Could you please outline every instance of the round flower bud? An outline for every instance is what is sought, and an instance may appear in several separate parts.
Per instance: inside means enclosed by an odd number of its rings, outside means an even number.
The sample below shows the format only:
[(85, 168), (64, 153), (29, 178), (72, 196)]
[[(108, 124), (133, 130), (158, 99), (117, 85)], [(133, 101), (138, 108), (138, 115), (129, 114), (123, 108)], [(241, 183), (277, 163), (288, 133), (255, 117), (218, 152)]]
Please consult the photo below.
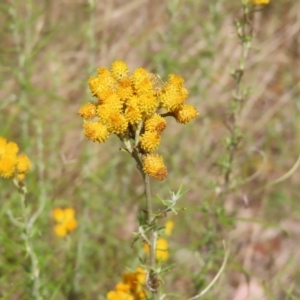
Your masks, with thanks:
[(5, 150), (5, 154), (12, 155), (16, 155), (18, 153), (19, 149), (18, 145), (16, 143), (12, 142), (8, 142), (6, 145)]
[(96, 105), (94, 103), (90, 102), (87, 103), (81, 106), (78, 112), (79, 115), (85, 119), (91, 119), (95, 117), (96, 115)]
[(0, 176), (4, 178), (11, 178), (14, 176), (15, 172), (15, 164), (16, 166), (17, 159), (15, 155), (7, 154), (5, 154), (1, 157), (0, 162)]
[(157, 154), (149, 154), (144, 157), (143, 162), (143, 171), (151, 177), (157, 180), (161, 181), (167, 178), (168, 174), (167, 169), (164, 164), (162, 156), (161, 156)]
[(186, 92), (185, 94), (186, 89), (176, 85), (172, 83), (167, 83), (162, 89), (160, 93), (159, 92), (159, 97), (161, 104), (161, 106), (171, 112), (175, 111), (179, 106), (183, 104), (187, 96)]
[[(160, 237), (160, 238), (157, 239), (156, 248), (155, 254), (156, 260), (161, 261), (165, 261), (168, 259), (169, 255), (168, 249), (169, 247), (168, 243), (166, 239)], [(150, 251), (150, 248), (148, 244), (146, 242), (144, 245), (144, 250), (148, 255)]]
[(84, 134), (86, 137), (94, 142), (100, 142), (98, 143), (105, 142), (109, 136), (109, 132), (106, 126), (99, 122), (95, 122), (90, 121), (83, 123), (84, 133)]
[(135, 88), (137, 86), (142, 82), (149, 77), (148, 72), (143, 68), (138, 68), (134, 70), (132, 74), (131, 79)]
[(148, 152), (152, 152), (158, 148), (161, 138), (158, 132), (156, 131), (146, 131), (145, 133), (140, 136), (140, 144), (141, 148)]
[(112, 111), (107, 117), (105, 124), (107, 125), (109, 132), (117, 134), (121, 134), (125, 132), (127, 130), (128, 126), (128, 122), (124, 116), (120, 113), (116, 111)]
[(184, 83), (184, 79), (181, 76), (173, 74), (169, 74), (169, 82), (175, 85), (182, 85)]
[(122, 102), (125, 102), (133, 96), (133, 92), (132, 83), (130, 78), (125, 78), (121, 80), (120, 80), (116, 88), (116, 92)]
[(146, 131), (155, 131), (159, 133), (160, 134), (164, 131), (167, 125), (166, 119), (162, 117), (158, 114), (152, 114), (145, 122), (144, 127)]
[(253, 5), (265, 5), (269, 4), (270, 0), (250, 0)]
[(125, 111), (125, 117), (127, 121), (131, 124), (136, 124), (140, 122), (142, 118), (142, 115), (139, 109), (138, 109), (137, 105), (128, 105)]
[(128, 74), (128, 71), (129, 73), (128, 67), (125, 62), (121, 61), (115, 61), (112, 65), (111, 71), (112, 75), (116, 80), (121, 80), (119, 79), (126, 78)]
[(6, 143), (7, 145), (7, 140), (5, 138), (1, 137), (0, 138), (0, 155), (4, 154), (5, 153)]
[(148, 78), (146, 78), (141, 81), (137, 83), (136, 84), (135, 86), (136, 94), (139, 96), (146, 94), (152, 94), (153, 92), (153, 85), (150, 79)]
[(141, 112), (146, 114), (147, 115), (154, 113), (158, 106), (158, 102), (156, 98), (151, 94), (144, 94), (146, 95), (141, 95), (138, 99), (138, 106)]
[(199, 113), (198, 112), (192, 105), (182, 105), (176, 110), (175, 111), (173, 114), (177, 122), (181, 123), (182, 124), (186, 124), (192, 120), (193, 119), (197, 117)]
[(17, 158), (17, 165), (16, 163), (17, 171), (20, 173), (25, 173), (29, 171), (31, 166), (31, 164), (29, 158), (24, 154), (19, 154)]

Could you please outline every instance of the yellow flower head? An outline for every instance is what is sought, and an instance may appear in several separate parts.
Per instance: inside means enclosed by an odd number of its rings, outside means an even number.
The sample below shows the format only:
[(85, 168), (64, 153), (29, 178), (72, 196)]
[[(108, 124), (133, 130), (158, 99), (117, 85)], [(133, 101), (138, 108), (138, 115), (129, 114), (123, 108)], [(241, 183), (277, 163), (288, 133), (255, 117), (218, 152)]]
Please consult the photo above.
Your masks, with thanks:
[(6, 145), (5, 149), (5, 153), (9, 154), (10, 155), (16, 155), (18, 153), (19, 149), (18, 145), (16, 143), (12, 142), (8, 142)]
[(165, 235), (170, 236), (172, 233), (175, 225), (173, 221), (172, 220), (168, 220), (165, 224), (165, 232), (164, 230)]
[(116, 112), (121, 113), (119, 103), (120, 102), (116, 103), (111, 102), (101, 105), (99, 105), (97, 109), (97, 115), (101, 121), (105, 124), (107, 122), (108, 122), (110, 114), (114, 112)]
[(127, 121), (131, 124), (135, 124), (139, 123), (142, 119), (142, 115), (137, 105), (127, 105), (127, 107), (125, 111), (125, 117)]
[(270, 0), (250, 0), (253, 5), (265, 5), (269, 4)]
[(122, 283), (124, 282), (119, 282), (116, 286), (116, 288), (115, 286), (116, 291), (122, 291), (127, 293), (130, 292), (130, 285), (128, 284)]
[(17, 157), (14, 155), (4, 154), (0, 159), (0, 176), (7, 179), (10, 178), (12, 178), (15, 174), (15, 169), (17, 162)]
[(107, 293), (106, 298), (108, 300), (135, 300), (133, 296), (131, 294), (121, 291), (111, 291)]
[(176, 109), (173, 114), (177, 122), (181, 123), (182, 124), (186, 124), (190, 122), (193, 119), (197, 117), (199, 113), (198, 112), (192, 105), (183, 105)]
[(89, 121), (83, 124), (84, 132), (84, 133), (86, 137), (94, 142), (98, 142), (101, 143), (106, 141), (109, 136), (109, 132), (106, 126), (99, 122), (95, 122)]
[(88, 81), (89, 87), (92, 94), (93, 95), (98, 95), (96, 94), (102, 90), (102, 87), (99, 79), (96, 77), (91, 76)]
[(130, 290), (132, 293), (142, 290), (142, 287), (145, 283), (146, 278), (146, 274), (144, 270), (143, 269), (139, 267), (140, 268), (137, 268), (136, 272), (132, 272), (124, 273), (123, 276), (123, 281), (124, 283), (129, 285), (130, 286)]
[(75, 218), (75, 211), (72, 207), (71, 207), (64, 208), (55, 208), (52, 213), (52, 216), (54, 220), (59, 224), (55, 225), (54, 230), (55, 234), (59, 237), (64, 237), (70, 232), (76, 229), (77, 225), (77, 222)]
[(140, 82), (136, 84), (135, 85), (136, 94), (139, 96), (149, 94), (153, 94), (153, 85), (150, 79), (151, 78), (145, 78)]
[(161, 106), (171, 112), (175, 111), (179, 106), (183, 104), (187, 97), (187, 91), (184, 87), (176, 85), (171, 82), (168, 82), (162, 89), (159, 95)]
[(119, 80), (127, 77), (129, 71), (128, 67), (125, 62), (121, 61), (115, 61), (112, 65), (111, 72), (113, 77), (117, 80)]
[(165, 261), (167, 260), (169, 256), (168, 247), (168, 241), (163, 238), (158, 238), (156, 248), (156, 259), (158, 260)]
[(145, 284), (146, 279), (146, 275), (145, 271), (141, 268), (136, 268), (136, 272), (132, 272), (124, 273), (122, 282), (119, 282), (116, 286), (114, 291), (109, 291), (106, 297), (107, 300), (124, 300), (122, 299), (131, 300), (141, 300), (146, 299), (147, 295), (147, 292), (143, 289), (143, 285)]
[(181, 76), (174, 74), (169, 74), (169, 82), (172, 84), (181, 86), (184, 82), (184, 80)]
[(149, 76), (147, 71), (143, 68), (138, 68), (134, 70), (132, 74), (131, 79), (133, 83), (134, 87), (138, 87), (143, 81), (149, 79)]
[(103, 86), (107, 89), (113, 89), (115, 85), (115, 80), (112, 75), (110, 71), (106, 68), (98, 68), (97, 71), (98, 75), (97, 79), (98, 78), (102, 86)]
[(17, 156), (17, 164), (16, 162), (17, 171), (20, 173), (25, 173), (29, 171), (31, 166), (31, 164), (29, 159), (26, 154), (21, 154)]
[[(168, 248), (169, 248), (167, 240), (166, 240), (163, 238), (158, 238), (157, 241), (156, 246), (156, 250), (155, 254), (156, 260), (161, 261), (165, 261), (168, 259), (169, 255)], [(149, 254), (150, 250), (149, 246), (146, 242), (144, 245), (144, 249), (147, 254)]]
[(125, 132), (126, 131), (128, 126), (128, 122), (124, 116), (124, 115), (118, 112), (114, 112), (113, 110), (107, 117), (105, 124), (107, 125), (109, 132), (117, 134), (121, 134)]
[(133, 95), (133, 91), (132, 82), (130, 78), (125, 78), (119, 81), (118, 82), (116, 89), (116, 92), (122, 102), (124, 102), (131, 98)]
[(94, 103), (90, 102), (87, 103), (81, 106), (78, 112), (79, 115), (85, 119), (91, 119), (95, 117), (96, 115), (96, 105)]
[(167, 169), (164, 164), (162, 156), (161, 156), (157, 154), (148, 154), (144, 157), (143, 162), (143, 171), (147, 174), (155, 179), (162, 181), (168, 177)]
[(64, 221), (65, 217), (65, 212), (63, 208), (57, 207), (59, 208), (55, 208), (52, 213), (53, 218), (56, 222), (60, 223)]
[(97, 96), (100, 101), (104, 99), (109, 95), (110, 95), (111, 91), (114, 87), (115, 83), (115, 81), (113, 77), (109, 71), (105, 68), (103, 68), (96, 70), (98, 71), (98, 75), (97, 77), (93, 77), (91, 76), (88, 82), (92, 95)]
[(159, 133), (160, 134), (164, 131), (167, 125), (166, 119), (162, 117), (158, 114), (152, 114), (145, 122), (144, 127), (146, 131), (155, 131)]
[(150, 114), (154, 113), (158, 106), (158, 101), (154, 95), (150, 94), (143, 94), (145, 95), (141, 95), (138, 99), (138, 106), (141, 112), (147, 115), (152, 115)]
[(158, 132), (156, 131), (146, 131), (145, 133), (140, 136), (140, 142), (141, 148), (148, 152), (152, 152), (156, 150), (158, 148), (161, 138)]
[(137, 281), (140, 283), (138, 284), (144, 285), (146, 282), (146, 273), (144, 269), (140, 267), (139, 266), (136, 270), (136, 275)]
[(30, 161), (28, 157), (24, 154), (18, 155), (19, 148), (17, 144), (13, 142), (9, 142), (4, 138), (0, 136), (0, 177), (4, 178), (9, 179), (14, 177), (20, 181), (25, 178), (25, 173), (29, 171), (30, 167)]
[[(120, 98), (117, 93), (112, 93), (104, 100), (103, 101), (103, 105), (106, 105), (110, 107), (112, 109), (121, 112), (123, 105), (123, 104)], [(98, 108), (98, 111), (100, 111), (101, 107), (104, 107), (101, 104)]]
[(7, 145), (7, 140), (5, 138), (1, 137), (0, 138), (0, 156), (5, 153), (6, 143)]

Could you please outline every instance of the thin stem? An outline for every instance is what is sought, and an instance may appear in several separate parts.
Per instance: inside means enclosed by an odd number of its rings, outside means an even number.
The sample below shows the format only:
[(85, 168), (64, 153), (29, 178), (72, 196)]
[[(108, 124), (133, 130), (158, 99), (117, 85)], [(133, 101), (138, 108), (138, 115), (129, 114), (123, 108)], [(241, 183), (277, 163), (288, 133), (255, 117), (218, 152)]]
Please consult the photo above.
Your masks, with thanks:
[(22, 213), (23, 217), (25, 232), (24, 236), (26, 251), (30, 258), (31, 262), (31, 271), (32, 289), (32, 293), (33, 299), (39, 300), (43, 299), (42, 298), (39, 292), (40, 288), (40, 284), (39, 271), (38, 261), (35, 253), (34, 250), (32, 242), (32, 228), (30, 220), (27, 213), (26, 202), (26, 195), (27, 193), (26, 188), (22, 183), (18, 182), (17, 184), (16, 182), (20, 196)]
[(240, 143), (241, 137), (239, 125), (239, 116), (241, 111), (245, 96), (241, 87), (242, 80), (244, 75), (245, 68), (245, 64), (251, 44), (252, 36), (252, 28), (251, 24), (249, 20), (249, 15), (250, 13), (248, 4), (243, 4), (243, 15), (241, 19), (236, 22), (238, 39), (239, 37), (241, 44), (241, 51), (239, 63), (238, 67), (232, 74), (235, 81), (235, 86), (233, 98), (231, 103), (232, 107), (232, 111), (230, 115), (231, 119), (231, 124), (227, 124), (230, 132), (229, 143), (227, 147), (228, 151), (228, 159), (226, 165), (226, 169), (224, 173), (224, 191), (222, 195), (223, 200), (228, 190), (230, 183), (235, 155), (237, 149)]
[(155, 257), (156, 240), (155, 227), (153, 223), (154, 219), (153, 214), (152, 202), (151, 198), (150, 179), (148, 175), (144, 173), (143, 175), (145, 191), (145, 195), (147, 208), (147, 217), (149, 229), (149, 234), (148, 238), (150, 243), (149, 248), (150, 248), (149, 259), (149, 270), (150, 268), (149, 278), (147, 284), (151, 290), (153, 296), (153, 300), (158, 300), (159, 296), (157, 286), (157, 274), (154, 272), (156, 264)]

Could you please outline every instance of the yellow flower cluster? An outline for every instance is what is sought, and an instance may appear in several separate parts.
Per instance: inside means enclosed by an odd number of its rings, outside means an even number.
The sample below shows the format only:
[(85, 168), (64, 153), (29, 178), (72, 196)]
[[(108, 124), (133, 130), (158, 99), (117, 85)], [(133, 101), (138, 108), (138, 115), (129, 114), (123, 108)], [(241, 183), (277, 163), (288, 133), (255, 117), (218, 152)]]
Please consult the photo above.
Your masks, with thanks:
[[(167, 240), (161, 237), (157, 239), (156, 244), (156, 249), (155, 256), (157, 261), (165, 261), (169, 258), (169, 254), (168, 250), (169, 246)], [(150, 248), (148, 244), (146, 243), (144, 243), (144, 250), (148, 255), (150, 251)]]
[(253, 5), (265, 5), (269, 4), (270, 0), (250, 0)]
[(55, 234), (59, 237), (65, 237), (67, 234), (76, 229), (77, 225), (77, 222), (75, 218), (75, 211), (72, 207), (69, 207), (65, 208), (55, 208), (52, 213), (52, 216), (54, 220), (59, 224), (55, 225), (54, 230)]
[(29, 158), (24, 154), (18, 154), (19, 148), (17, 144), (13, 142), (9, 142), (4, 138), (0, 136), (0, 177), (6, 178), (8, 179), (12, 178), (16, 178), (20, 181), (24, 179), (26, 174), (30, 170), (31, 164)]
[(106, 299), (109, 300), (142, 300), (147, 298), (147, 296), (146, 292), (143, 288), (144, 283), (145, 285), (146, 278), (146, 274), (144, 270), (142, 268), (138, 267), (135, 272), (123, 273), (123, 281), (118, 283), (113, 291), (109, 291), (107, 294)]
[[(167, 240), (161, 237), (160, 236), (157, 240), (156, 245), (156, 253), (155, 251), (156, 260), (161, 262), (166, 261), (169, 257), (169, 245)], [(172, 220), (168, 220), (165, 224), (164, 235), (169, 236), (172, 234), (175, 225), (174, 222)], [(144, 243), (143, 247), (145, 252), (149, 255), (150, 249), (149, 245), (146, 243)]]
[(170, 236), (172, 233), (175, 226), (175, 225), (174, 221), (170, 220), (168, 220), (165, 224), (165, 228), (164, 233), (165, 235)]
[(158, 148), (161, 141), (161, 136), (167, 125), (166, 116), (173, 116), (180, 124), (187, 124), (199, 114), (193, 106), (185, 104), (188, 94), (183, 78), (174, 74), (170, 74), (167, 82), (163, 83), (158, 76), (148, 72), (142, 68), (137, 68), (130, 75), (128, 67), (124, 61), (117, 61), (112, 64), (111, 69), (101, 68), (97, 70), (98, 73), (96, 77), (90, 77), (88, 82), (91, 93), (97, 99), (93, 102), (87, 103), (81, 106), (78, 113), (84, 120), (83, 128), (85, 136), (92, 141), (101, 143), (106, 141), (111, 134), (116, 134), (123, 141), (131, 142), (134, 141), (134, 147), (138, 147), (139, 152), (143, 158), (143, 171), (158, 180), (163, 180), (168, 176), (162, 157), (153, 153)]

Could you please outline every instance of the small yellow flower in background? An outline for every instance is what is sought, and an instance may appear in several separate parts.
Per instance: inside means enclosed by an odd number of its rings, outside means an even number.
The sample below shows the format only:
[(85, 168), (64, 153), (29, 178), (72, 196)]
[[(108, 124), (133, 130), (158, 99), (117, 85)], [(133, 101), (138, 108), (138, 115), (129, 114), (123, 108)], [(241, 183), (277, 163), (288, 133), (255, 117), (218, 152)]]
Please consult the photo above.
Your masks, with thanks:
[(108, 292), (106, 298), (108, 300), (143, 300), (147, 298), (147, 294), (143, 287), (145, 284), (146, 278), (146, 274), (144, 270), (142, 268), (138, 267), (135, 272), (131, 272), (125, 273), (123, 275), (123, 280), (116, 285), (115, 290), (111, 291)]
[(112, 65), (110, 69), (104, 68), (97, 69), (97, 77), (89, 77), (88, 84), (92, 95), (95, 99), (95, 102), (89, 102), (81, 106), (78, 113), (84, 120), (84, 135), (93, 142), (103, 143), (108, 139), (111, 134), (116, 134), (124, 144), (128, 152), (137, 151), (139, 156), (144, 162), (143, 171), (156, 180), (163, 180), (167, 178), (168, 173), (161, 156), (152, 154), (159, 146), (163, 132), (167, 126), (166, 117), (174, 117), (178, 123), (186, 124), (198, 116), (198, 111), (191, 105), (185, 105), (188, 96), (188, 92), (184, 85), (184, 80), (181, 76), (173, 74), (169, 75), (168, 81), (164, 83), (159, 76), (148, 72), (143, 68), (137, 68), (130, 74), (129, 69), (125, 62), (121, 61), (115, 61)]
[(253, 5), (265, 5), (269, 4), (270, 0), (250, 0)]
[(76, 229), (77, 225), (77, 222), (75, 218), (75, 211), (72, 207), (69, 207), (65, 208), (55, 208), (52, 213), (52, 216), (54, 220), (59, 224), (55, 225), (54, 230), (55, 234), (59, 237), (65, 237), (67, 234)]
[(165, 235), (170, 236), (172, 233), (175, 225), (174, 222), (175, 221), (169, 220), (165, 223), (165, 229), (164, 231)]
[(166, 261), (168, 259), (169, 255), (168, 248), (169, 248), (167, 240), (166, 240), (163, 238), (158, 238), (156, 248), (156, 259), (162, 261)]
[[(169, 247), (168, 243), (166, 239), (160, 237), (160, 238), (157, 239), (156, 247), (156, 251), (155, 256), (156, 256), (156, 260), (161, 261), (166, 261), (169, 257), (169, 250), (168, 252)], [(146, 243), (144, 243), (144, 250), (148, 255), (150, 251), (149, 245)]]
[(17, 144), (13, 142), (9, 142), (4, 138), (0, 136), (0, 177), (4, 178), (9, 179), (15, 178), (20, 181), (24, 180), (25, 174), (29, 171), (31, 167), (31, 163), (28, 157), (24, 154), (18, 154), (19, 148)]

